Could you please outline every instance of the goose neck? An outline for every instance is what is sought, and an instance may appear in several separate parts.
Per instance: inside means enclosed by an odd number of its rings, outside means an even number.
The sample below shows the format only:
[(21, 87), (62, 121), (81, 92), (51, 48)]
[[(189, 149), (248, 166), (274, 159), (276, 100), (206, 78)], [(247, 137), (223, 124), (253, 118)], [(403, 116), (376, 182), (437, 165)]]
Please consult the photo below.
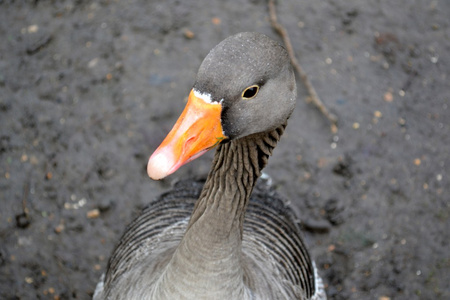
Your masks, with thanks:
[[(194, 299), (204, 299), (198, 295), (206, 295), (205, 299), (245, 299), (248, 292), (244, 286), (241, 249), (243, 225), (245, 210), (255, 183), (284, 130), (284, 125), (268, 133), (254, 135), (219, 145), (215, 155), (212, 168), (192, 214), (185, 235), (180, 243), (166, 269), (161, 283), (169, 285), (164, 288), (160, 285), (159, 290), (165, 293), (170, 291), (172, 299), (176, 293), (186, 296), (186, 291), (191, 291), (195, 286)], [(166, 299), (158, 295), (159, 299)]]

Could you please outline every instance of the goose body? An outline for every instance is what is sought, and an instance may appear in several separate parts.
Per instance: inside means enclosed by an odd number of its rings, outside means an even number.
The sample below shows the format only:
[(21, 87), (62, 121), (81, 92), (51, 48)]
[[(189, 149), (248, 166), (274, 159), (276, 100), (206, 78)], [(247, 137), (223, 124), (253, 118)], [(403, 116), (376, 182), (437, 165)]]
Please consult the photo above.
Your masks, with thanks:
[(176, 124), (161, 145), (149, 159), (148, 172), (153, 179), (160, 179), (174, 172), (183, 164), (194, 159), (209, 149), (217, 148), (210, 172), (205, 182), (195, 181), (183, 181), (148, 205), (137, 219), (130, 224), (110, 258), (107, 271), (95, 291), (94, 300), (105, 299), (326, 299), (322, 282), (302, 240), (292, 212), (284, 201), (269, 187), (257, 181), (284, 130), (295, 104), (296, 94), (295, 78), (286, 51), (281, 46), (264, 35), (256, 33), (240, 33), (224, 40), (210, 52), (201, 65), (186, 107)]

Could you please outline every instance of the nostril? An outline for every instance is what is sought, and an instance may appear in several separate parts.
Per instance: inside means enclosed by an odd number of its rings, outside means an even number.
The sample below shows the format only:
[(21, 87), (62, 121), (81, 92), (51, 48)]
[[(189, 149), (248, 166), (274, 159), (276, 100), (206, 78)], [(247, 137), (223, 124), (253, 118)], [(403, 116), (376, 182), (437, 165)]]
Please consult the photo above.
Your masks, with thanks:
[(184, 144), (183, 148), (183, 152), (187, 149), (189, 149), (192, 143), (195, 142), (196, 138), (194, 135), (193, 137), (190, 137), (189, 140), (188, 138)]

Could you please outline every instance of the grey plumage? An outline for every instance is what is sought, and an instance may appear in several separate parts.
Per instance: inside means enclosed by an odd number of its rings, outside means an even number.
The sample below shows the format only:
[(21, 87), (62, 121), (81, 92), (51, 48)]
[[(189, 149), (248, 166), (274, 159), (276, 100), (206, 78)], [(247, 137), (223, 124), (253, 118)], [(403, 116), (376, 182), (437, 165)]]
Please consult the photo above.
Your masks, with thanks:
[[(274, 263), (282, 261), (285, 268), (277, 271), (276, 278), (286, 278), (300, 287), (297, 292), (305, 291), (304, 295), (307, 300), (315, 295), (317, 299), (324, 299), (323, 285), (320, 278), (314, 279), (314, 268), (304, 244), (299, 237), (300, 232), (291, 209), (284, 199), (277, 194), (271, 187), (262, 182), (258, 182), (252, 194), (246, 213), (244, 224), (244, 235), (242, 250), (250, 261), (262, 268), (270, 261)], [(162, 246), (173, 249), (180, 241), (185, 231), (191, 213), (203, 187), (204, 180), (185, 180), (175, 184), (172, 190), (164, 194), (144, 208), (140, 216), (131, 223), (121, 241), (110, 260), (106, 285), (110, 288), (103, 292), (108, 295), (115, 286), (117, 280), (128, 271), (143, 265), (142, 257), (136, 255), (136, 250), (145, 253), (150, 249)], [(258, 278), (246, 278), (254, 285), (258, 282)]]

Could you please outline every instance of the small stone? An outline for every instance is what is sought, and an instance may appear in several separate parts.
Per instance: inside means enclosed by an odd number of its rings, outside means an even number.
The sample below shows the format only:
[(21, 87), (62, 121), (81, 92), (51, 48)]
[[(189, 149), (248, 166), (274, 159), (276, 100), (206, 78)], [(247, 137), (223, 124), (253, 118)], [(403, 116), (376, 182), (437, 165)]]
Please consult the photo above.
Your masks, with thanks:
[(195, 35), (191, 30), (187, 29), (185, 29), (183, 33), (186, 38), (188, 39), (192, 39), (196, 36)]
[(92, 68), (94, 67), (98, 64), (99, 60), (98, 58), (94, 58), (88, 62), (88, 68)]
[(79, 207), (83, 207), (87, 202), (86, 198), (83, 198), (79, 200), (77, 204)]
[(354, 122), (352, 127), (354, 128), (352, 129), (359, 129), (360, 125), (359, 123), (355, 122)]
[(46, 46), (52, 41), (53, 37), (51, 34), (43, 32), (43, 33), (35, 35), (32, 39), (29, 40), (27, 45), (26, 48), (26, 52), (28, 55), (32, 55), (38, 52)]
[(221, 19), (217, 17), (213, 17), (215, 18), (211, 18), (213, 19), (211, 20), (214, 25), (220, 25), (221, 23)]
[(388, 102), (392, 102), (394, 98), (392, 93), (390, 92), (386, 92), (384, 95), (384, 101)]
[(332, 133), (335, 134), (338, 132), (338, 127), (334, 124), (332, 124), (330, 128)]
[(343, 215), (344, 208), (343, 204), (337, 199), (335, 198), (331, 198), (326, 202), (324, 206), (324, 210), (325, 218), (333, 225), (338, 225), (342, 224), (345, 220), (344, 213)]
[(33, 278), (29, 277), (25, 277), (25, 282), (29, 284), (32, 284), (34, 282)]
[(87, 218), (91, 219), (96, 218), (98, 218), (100, 215), (100, 210), (98, 209), (94, 209), (87, 212)]
[(380, 300), (390, 300), (391, 298), (387, 296), (381, 296), (377, 299)]
[(35, 33), (39, 30), (39, 26), (37, 25), (30, 25), (29, 27), (28, 25), (27, 32), (30, 33)]
[(64, 224), (60, 223), (62, 224), (57, 225), (54, 230), (56, 234), (57, 232), (58, 234), (62, 232), (65, 228)]
[(383, 117), (382, 116), (382, 113), (379, 111), (375, 111), (374, 113), (374, 117), (379, 118)]
[(421, 164), (421, 159), (417, 158), (415, 160), (414, 158), (414, 163), (417, 167), (418, 166)]
[(98, 208), (100, 211), (101, 212), (105, 212), (109, 210), (112, 206), (114, 203), (114, 201), (110, 199), (105, 199), (101, 200), (98, 206)]
[(311, 231), (309, 232), (325, 233), (329, 232), (329, 231), (331, 227), (330, 223), (326, 220), (322, 219), (315, 219), (309, 218), (305, 220), (302, 223), (306, 230)]

